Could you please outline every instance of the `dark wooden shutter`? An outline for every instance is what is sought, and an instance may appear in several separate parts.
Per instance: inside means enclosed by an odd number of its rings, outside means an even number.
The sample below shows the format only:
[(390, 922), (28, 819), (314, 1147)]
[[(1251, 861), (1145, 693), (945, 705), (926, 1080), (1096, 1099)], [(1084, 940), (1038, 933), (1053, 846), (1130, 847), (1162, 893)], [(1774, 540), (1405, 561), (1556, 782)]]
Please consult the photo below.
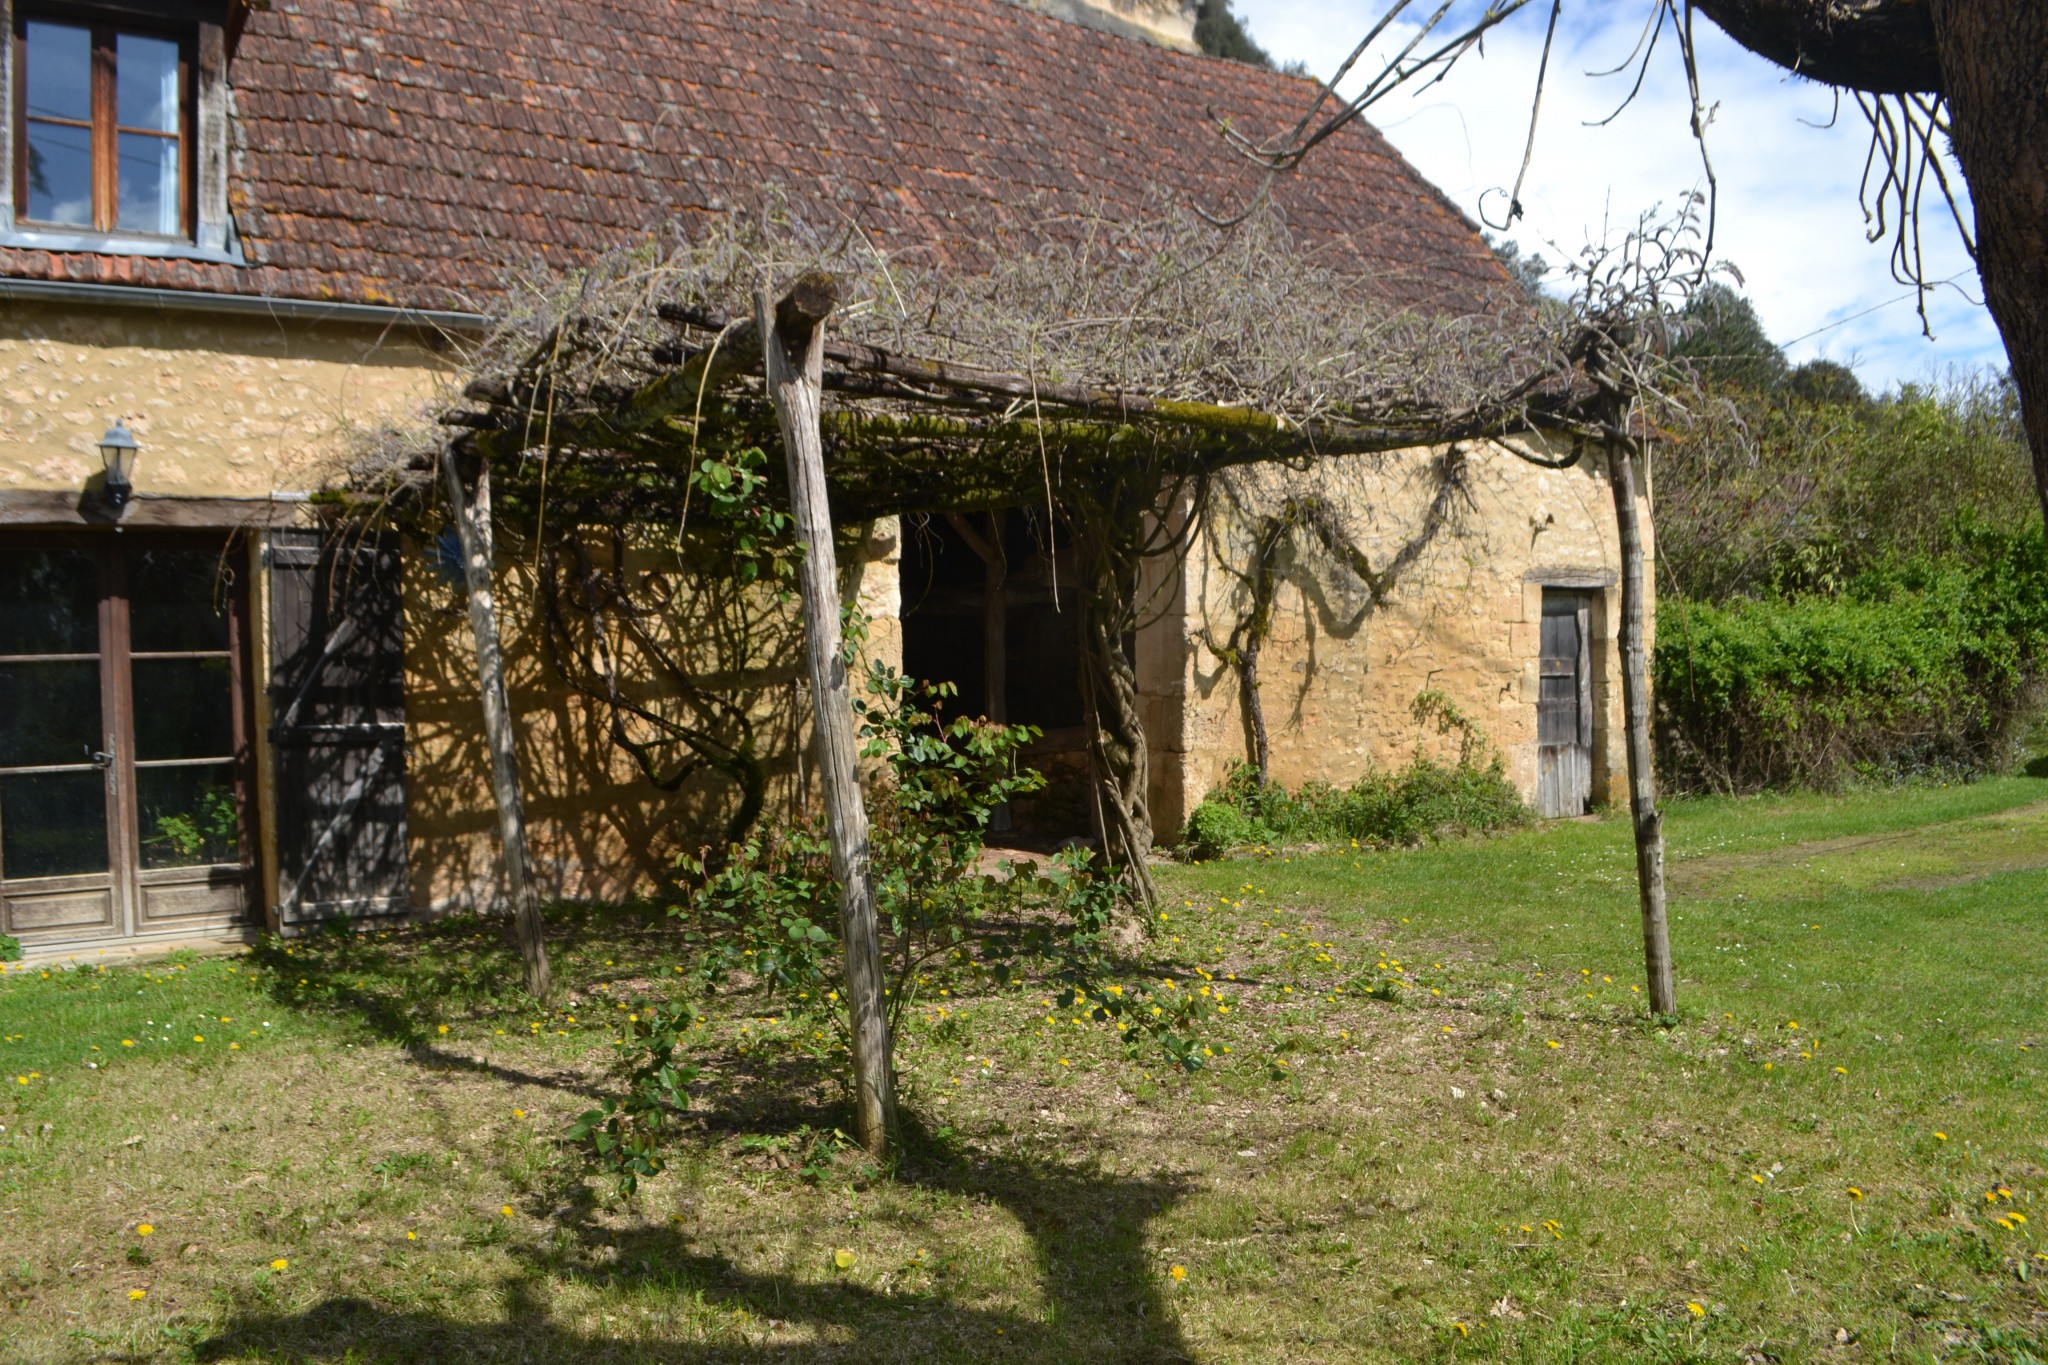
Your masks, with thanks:
[(1538, 702), (1538, 814), (1548, 817), (1583, 815), (1589, 808), (1593, 742), (1590, 673), (1590, 599), (1586, 594), (1546, 590), (1543, 595)]
[(290, 927), (331, 917), (396, 913), (409, 909), (407, 854), (401, 565), (396, 537), (362, 537), (295, 529), (272, 532), (268, 557), (271, 593), (271, 737), (276, 758), (280, 922)]

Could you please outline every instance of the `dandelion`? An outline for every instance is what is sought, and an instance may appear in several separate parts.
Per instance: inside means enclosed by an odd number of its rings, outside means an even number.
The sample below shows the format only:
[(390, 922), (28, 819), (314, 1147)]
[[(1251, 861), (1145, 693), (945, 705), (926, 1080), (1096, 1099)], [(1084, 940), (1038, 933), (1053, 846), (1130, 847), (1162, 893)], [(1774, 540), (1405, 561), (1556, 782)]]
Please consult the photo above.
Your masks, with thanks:
[(1560, 1049), (1562, 1044), (1555, 1040), (1549, 1040), (1547, 1043), (1547, 1047), (1554, 1049)]
[(1844, 1075), (1848, 1075), (1846, 1068), (1841, 1066), (1835, 1066), (1833, 1069), (1836, 1074)]
[(1454, 1321), (1450, 1324), (1458, 1333), (1461, 1338), (1469, 1336), (1469, 1331), (1467, 1325), (1460, 1321)]
[(416, 1232), (408, 1230), (406, 1234), (406, 1239), (409, 1241), (417, 1241), (417, 1236)]
[(139, 1301), (146, 1298), (146, 1290), (138, 1289), (128, 1290), (128, 1297), (130, 1301)]
[(1706, 1309), (1702, 1304), (1696, 1301), (1688, 1301), (1686, 1305), (1687, 1311), (1696, 1318), (1703, 1318), (1706, 1314)]
[(1169, 1276), (1177, 1283), (1185, 1280), (1187, 1276), (1187, 1271), (1184, 1265), (1176, 1264), (1169, 1268)]
[(194, 1035), (192, 1040), (196, 1043), (202, 1043), (205, 1041), (203, 1035)]
[(502, 1205), (500, 1211), (502, 1216), (509, 1217), (513, 1216), (514, 1210), (510, 1204)]
[(1937, 1131), (1932, 1134), (1938, 1141), (1945, 1142), (1949, 1140), (1947, 1134), (1943, 1132)]
[(839, 1248), (834, 1250), (832, 1257), (834, 1265), (842, 1271), (849, 1270), (855, 1265), (857, 1257), (850, 1249)]
[(134, 1040), (130, 1039), (123, 1039), (120, 1046), (127, 1047), (131, 1047), (135, 1046)]
[(1860, 1188), (1853, 1186), (1847, 1187), (1846, 1192), (1852, 1200), (1860, 1200), (1864, 1197), (1864, 1193)]
[(141, 1237), (147, 1237), (153, 1234), (154, 1230), (153, 1224), (145, 1223), (140, 1223), (136, 1229), (136, 1234)]
[(280, 1257), (273, 1260), (270, 1264), (270, 1270), (281, 1272), (289, 1269), (289, 1262), (287, 1258)]

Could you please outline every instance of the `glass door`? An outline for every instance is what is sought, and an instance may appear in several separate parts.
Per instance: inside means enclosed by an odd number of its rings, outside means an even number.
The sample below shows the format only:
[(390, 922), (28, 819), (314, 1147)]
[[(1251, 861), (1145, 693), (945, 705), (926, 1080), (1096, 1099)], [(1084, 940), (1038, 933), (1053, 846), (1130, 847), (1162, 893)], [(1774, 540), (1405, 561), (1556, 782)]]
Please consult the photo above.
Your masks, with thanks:
[(249, 906), (248, 745), (242, 678), (242, 606), (236, 563), (221, 544), (123, 536), (98, 542), (0, 547), (0, 919), (24, 942), (203, 931), (241, 921)]

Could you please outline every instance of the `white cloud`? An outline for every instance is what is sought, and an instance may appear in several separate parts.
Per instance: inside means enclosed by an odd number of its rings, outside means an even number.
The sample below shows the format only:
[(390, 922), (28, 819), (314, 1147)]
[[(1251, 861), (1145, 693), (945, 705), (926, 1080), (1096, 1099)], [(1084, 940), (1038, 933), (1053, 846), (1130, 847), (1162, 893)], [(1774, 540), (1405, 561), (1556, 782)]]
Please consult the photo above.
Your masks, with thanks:
[[(1952, 366), (2006, 365), (2004, 349), (1945, 207), (1928, 213), (1924, 234), (1930, 277), (1961, 276), (1928, 303), (1937, 341), (1923, 339), (1908, 289), (1891, 278), (1887, 244), (1869, 244), (1857, 195), (1867, 147), (1867, 126), (1851, 101), (1829, 128), (1835, 96), (1740, 49), (1702, 18), (1698, 22), (1703, 99), (1714, 110), (1707, 137), (1720, 188), (1717, 256), (1737, 266), (1768, 330), (1799, 360), (1822, 355), (1855, 364), (1867, 383), (1878, 388)], [(1615, 67), (1629, 55), (1649, 10), (1648, 0), (1593, 0), (1565, 8), (1550, 66), (1534, 158), (1522, 197), (1527, 215), (1508, 236), (1553, 260), (1601, 234), (1603, 221), (1632, 224), (1638, 212), (1705, 185), (1699, 154), (1690, 134), (1682, 65), (1668, 30), (1661, 38), (1640, 97), (1605, 128), (1585, 125), (1610, 115), (1628, 93), (1634, 73), (1596, 79), (1585, 73)], [(1370, 117), (1406, 157), (1476, 219), (1482, 205), (1497, 223), (1521, 159), (1547, 6), (1533, 5), (1487, 39), (1485, 55), (1472, 54), (1441, 84), (1397, 93), (1374, 107)], [(1256, 39), (1281, 62), (1298, 61), (1327, 78), (1382, 9), (1382, 0), (1235, 0), (1234, 7)]]

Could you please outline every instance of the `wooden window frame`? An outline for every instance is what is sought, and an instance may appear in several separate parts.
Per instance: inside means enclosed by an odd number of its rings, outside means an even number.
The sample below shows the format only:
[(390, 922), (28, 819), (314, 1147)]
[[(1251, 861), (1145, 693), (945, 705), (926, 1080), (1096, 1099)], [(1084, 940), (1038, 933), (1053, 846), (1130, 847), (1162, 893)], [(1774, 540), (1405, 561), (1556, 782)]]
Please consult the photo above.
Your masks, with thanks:
[[(197, 170), (194, 153), (197, 106), (197, 32), (190, 26), (155, 26), (89, 13), (17, 6), (9, 39), (12, 45), (12, 92), (13, 192), (17, 222), (26, 227), (189, 242), (194, 239), (197, 210)], [(91, 226), (45, 222), (26, 217), (28, 200), (27, 25), (33, 20), (89, 30), (91, 48), (91, 107), (90, 132), (93, 210)], [(128, 129), (118, 124), (116, 44), (123, 33), (174, 41), (179, 51), (179, 114), (178, 118), (179, 228), (173, 235), (119, 228), (118, 146), (122, 131), (164, 138), (160, 130)], [(75, 127), (76, 121), (40, 120)]]

